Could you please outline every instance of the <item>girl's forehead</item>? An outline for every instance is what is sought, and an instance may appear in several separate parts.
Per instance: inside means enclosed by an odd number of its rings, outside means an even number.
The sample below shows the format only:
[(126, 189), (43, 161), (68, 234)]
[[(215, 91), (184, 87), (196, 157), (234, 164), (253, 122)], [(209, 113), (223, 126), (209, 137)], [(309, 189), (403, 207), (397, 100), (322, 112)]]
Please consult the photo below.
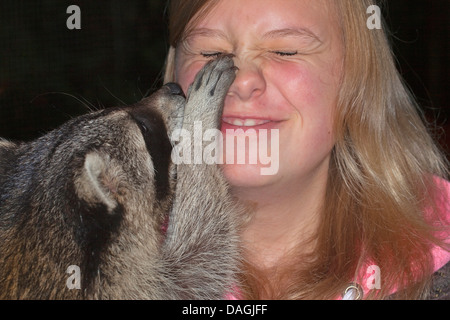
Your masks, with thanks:
[(337, 16), (334, 10), (330, 10), (330, 1), (320, 0), (285, 0), (281, 1), (273, 0), (221, 0), (204, 16), (197, 19), (193, 19), (193, 24), (186, 29), (185, 37), (196, 36), (205, 36), (211, 38), (226, 38), (231, 33), (235, 32), (240, 33), (236, 36), (241, 36), (246, 33), (253, 33), (268, 38), (278, 36), (295, 36), (320, 38), (325, 34), (331, 33), (337, 29)]

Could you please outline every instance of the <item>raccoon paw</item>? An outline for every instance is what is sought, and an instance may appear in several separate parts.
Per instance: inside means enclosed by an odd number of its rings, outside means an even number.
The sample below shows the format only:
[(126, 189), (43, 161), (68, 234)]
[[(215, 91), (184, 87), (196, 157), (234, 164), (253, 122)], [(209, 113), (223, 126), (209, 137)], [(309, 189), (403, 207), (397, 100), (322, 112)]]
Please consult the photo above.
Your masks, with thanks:
[(197, 75), (189, 91), (187, 103), (185, 111), (185, 116), (191, 117), (195, 121), (207, 121), (211, 119), (205, 119), (206, 113), (210, 116), (220, 116), (223, 108), (225, 97), (231, 85), (235, 78), (235, 72), (237, 69), (234, 65), (232, 58), (232, 55), (224, 55), (210, 62), (201, 69)]

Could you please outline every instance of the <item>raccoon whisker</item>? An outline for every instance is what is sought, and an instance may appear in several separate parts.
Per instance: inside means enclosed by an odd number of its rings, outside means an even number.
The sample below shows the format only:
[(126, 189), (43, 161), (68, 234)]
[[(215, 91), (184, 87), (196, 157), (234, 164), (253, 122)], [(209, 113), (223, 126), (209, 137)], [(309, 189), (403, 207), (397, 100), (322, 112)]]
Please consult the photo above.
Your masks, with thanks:
[(102, 110), (106, 108), (104, 104), (100, 101), (97, 99), (97, 106), (98, 106), (95, 111)]
[(120, 104), (125, 105), (127, 104), (122, 100), (116, 96), (103, 84), (102, 83), (103, 88), (115, 99), (116, 99)]
[(29, 102), (32, 103), (38, 98), (42, 96), (53, 94), (58, 95), (56, 94), (63, 95), (64, 95), (72, 98), (79, 102), (80, 104), (86, 108), (89, 112), (93, 112), (98, 110), (98, 107), (97, 107), (84, 98), (81, 98), (84, 100), (80, 100), (82, 99), (75, 96), (75, 95), (63, 92), (45, 92), (47, 93), (43, 93), (36, 96)]
[[(142, 91), (140, 85), (139, 87), (140, 78), (140, 76), (137, 80), (137, 89), (140, 96), (138, 97), (137, 98), (142, 99), (149, 96), (153, 93), (157, 91), (158, 87), (154, 84), (156, 84), (157, 80), (154, 81), (153, 85), (144, 92)], [(136, 97), (136, 93), (135, 96)]]

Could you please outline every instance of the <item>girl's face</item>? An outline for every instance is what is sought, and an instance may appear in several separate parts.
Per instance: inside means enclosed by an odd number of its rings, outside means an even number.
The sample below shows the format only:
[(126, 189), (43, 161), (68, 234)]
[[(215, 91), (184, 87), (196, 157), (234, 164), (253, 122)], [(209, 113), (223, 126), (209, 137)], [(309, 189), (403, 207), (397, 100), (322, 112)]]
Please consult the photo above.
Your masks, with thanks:
[[(330, 2), (323, 0), (221, 0), (206, 17), (199, 21), (176, 51), (176, 79), (186, 93), (198, 71), (210, 60), (223, 53), (231, 53), (238, 68), (237, 75), (227, 94), (222, 121), (222, 131), (226, 139), (231, 139), (226, 129), (254, 129), (259, 140), (262, 129), (267, 130), (269, 154), (272, 162), (273, 174), (261, 175), (261, 168), (271, 166), (260, 162), (240, 164), (225, 163), (223, 167), (227, 179), (234, 188), (278, 186), (285, 190), (289, 186), (295, 188), (298, 182), (309, 183), (318, 175), (326, 175), (334, 142), (332, 126), (341, 73), (343, 49), (339, 33), (339, 26), (334, 8)], [(248, 154), (258, 151), (248, 143), (243, 150)], [(271, 133), (277, 130), (279, 139), (271, 140)], [(225, 154), (231, 150), (225, 149)]]

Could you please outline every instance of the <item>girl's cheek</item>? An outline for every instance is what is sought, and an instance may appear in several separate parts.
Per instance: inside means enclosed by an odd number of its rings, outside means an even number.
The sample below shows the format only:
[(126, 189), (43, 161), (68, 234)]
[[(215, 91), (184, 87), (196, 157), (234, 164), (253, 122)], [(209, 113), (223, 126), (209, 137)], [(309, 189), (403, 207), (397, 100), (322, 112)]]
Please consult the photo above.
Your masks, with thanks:
[(182, 88), (186, 95), (190, 86), (193, 82), (197, 74), (205, 64), (205, 61), (196, 61), (194, 62), (185, 60), (180, 62), (180, 64), (177, 63), (176, 68), (176, 81)]
[(320, 89), (321, 85), (318, 80), (317, 76), (307, 65), (292, 63), (271, 63), (270, 66), (266, 66), (266, 74), (277, 89), (294, 107), (307, 106), (315, 106), (320, 101), (317, 101), (319, 95), (317, 93)]

